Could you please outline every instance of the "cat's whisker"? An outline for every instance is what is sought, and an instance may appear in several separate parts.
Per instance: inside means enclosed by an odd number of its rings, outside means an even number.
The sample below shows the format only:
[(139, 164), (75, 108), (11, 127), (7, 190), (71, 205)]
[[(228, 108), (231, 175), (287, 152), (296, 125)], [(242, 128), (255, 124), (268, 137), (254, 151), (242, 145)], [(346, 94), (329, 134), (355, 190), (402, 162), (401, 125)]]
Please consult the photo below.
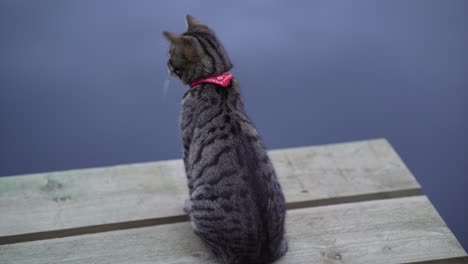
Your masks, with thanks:
[(162, 91), (162, 96), (163, 102), (166, 101), (167, 95), (169, 88), (170, 82), (169, 75), (164, 82), (163, 84)]

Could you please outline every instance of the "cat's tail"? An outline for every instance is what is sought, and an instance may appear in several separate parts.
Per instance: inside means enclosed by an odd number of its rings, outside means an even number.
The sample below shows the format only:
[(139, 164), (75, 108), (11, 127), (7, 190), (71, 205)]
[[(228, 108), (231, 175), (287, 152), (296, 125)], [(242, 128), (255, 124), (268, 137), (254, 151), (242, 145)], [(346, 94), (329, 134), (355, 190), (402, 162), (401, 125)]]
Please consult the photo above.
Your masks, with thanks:
[(286, 239), (286, 238), (283, 237), (280, 242), (278, 247), (273, 253), (270, 257), (269, 261), (272, 262), (277, 260), (285, 255), (288, 250), (288, 243)]
[(286, 253), (288, 249), (288, 244), (286, 239), (282, 238), (280, 242), (279, 246), (272, 251), (268, 249), (268, 243), (264, 248), (265, 250), (261, 252), (261, 255), (254, 256), (250, 255), (238, 256), (233, 259), (232, 259), (226, 263), (230, 264), (270, 264), (277, 260), (286, 254)]

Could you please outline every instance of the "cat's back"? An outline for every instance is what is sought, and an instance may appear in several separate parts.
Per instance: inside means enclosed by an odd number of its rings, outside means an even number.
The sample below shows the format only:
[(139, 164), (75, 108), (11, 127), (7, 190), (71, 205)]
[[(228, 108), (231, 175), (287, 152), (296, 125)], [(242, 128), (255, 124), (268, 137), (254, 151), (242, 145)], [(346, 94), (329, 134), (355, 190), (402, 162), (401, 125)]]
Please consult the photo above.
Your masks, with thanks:
[(272, 165), (254, 126), (244, 112), (236, 80), (229, 90), (212, 85), (207, 85), (185, 95), (181, 120), (184, 142), (188, 149), (185, 158), (192, 204), (190, 215), (196, 232), (208, 243), (215, 253), (224, 258), (249, 257), (259, 260), (272, 259), (285, 253), (285, 244), (283, 240), (285, 211), (284, 206), (284, 199)]

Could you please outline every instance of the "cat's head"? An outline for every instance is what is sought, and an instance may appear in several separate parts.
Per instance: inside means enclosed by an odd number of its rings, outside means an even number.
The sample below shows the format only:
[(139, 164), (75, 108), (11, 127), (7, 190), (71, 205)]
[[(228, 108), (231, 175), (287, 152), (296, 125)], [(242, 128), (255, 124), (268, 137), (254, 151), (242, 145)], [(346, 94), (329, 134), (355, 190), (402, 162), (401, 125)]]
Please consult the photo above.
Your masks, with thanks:
[(170, 41), (168, 68), (170, 74), (178, 77), (186, 84), (203, 77), (219, 74), (230, 70), (232, 65), (228, 56), (221, 43), (213, 30), (192, 16), (186, 15), (187, 30), (184, 34), (171, 33), (164, 30), (163, 35)]

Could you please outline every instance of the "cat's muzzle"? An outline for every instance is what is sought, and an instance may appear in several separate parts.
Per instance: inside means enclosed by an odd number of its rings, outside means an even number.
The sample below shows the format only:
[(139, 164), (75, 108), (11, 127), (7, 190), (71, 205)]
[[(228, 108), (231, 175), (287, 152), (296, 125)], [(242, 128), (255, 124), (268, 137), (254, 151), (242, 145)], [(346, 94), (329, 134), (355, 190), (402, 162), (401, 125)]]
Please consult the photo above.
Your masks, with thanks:
[(167, 64), (168, 66), (168, 73), (173, 76), (176, 76), (180, 78), (180, 70), (175, 67), (171, 61), (170, 59)]

